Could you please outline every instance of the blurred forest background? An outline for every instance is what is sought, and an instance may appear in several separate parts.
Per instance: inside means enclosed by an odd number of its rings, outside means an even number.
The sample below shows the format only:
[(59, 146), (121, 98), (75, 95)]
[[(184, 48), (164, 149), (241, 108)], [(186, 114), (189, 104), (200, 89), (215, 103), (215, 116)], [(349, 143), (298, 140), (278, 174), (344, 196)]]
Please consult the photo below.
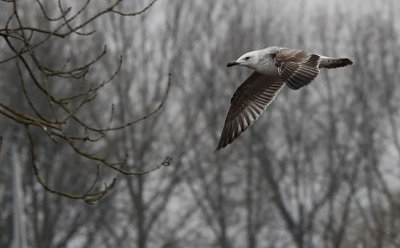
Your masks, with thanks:
[[(0, 247), (10, 247), (13, 239), (13, 211), (17, 200), (13, 172), (18, 164), (20, 169), (21, 203), (28, 247), (222, 247), (272, 248), (289, 247), (400, 247), (400, 112), (400, 64), (400, 2), (396, 0), (339, 0), (333, 1), (311, 0), (253, 0), (160, 0), (151, 5), (152, 1), (22, 1), (2, 0), (0, 8)], [(291, 47), (330, 56), (348, 57), (356, 61), (353, 66), (330, 71), (324, 70), (313, 83), (299, 91), (292, 91), (286, 87), (257, 122), (231, 145), (218, 153), (214, 152), (234, 90), (251, 72), (245, 68), (228, 69), (224, 65), (248, 51), (265, 48), (272, 45)]]

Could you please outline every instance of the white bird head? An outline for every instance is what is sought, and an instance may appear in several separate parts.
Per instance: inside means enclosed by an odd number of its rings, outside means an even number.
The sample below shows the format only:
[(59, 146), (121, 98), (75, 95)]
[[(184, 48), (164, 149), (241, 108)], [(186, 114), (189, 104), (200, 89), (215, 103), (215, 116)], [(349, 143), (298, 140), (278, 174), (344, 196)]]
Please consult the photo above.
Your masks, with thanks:
[(236, 66), (234, 65), (239, 65), (248, 67), (252, 69), (256, 69), (256, 67), (259, 63), (260, 57), (260, 52), (258, 51), (254, 51), (246, 53), (240, 57), (235, 61), (231, 62), (227, 64), (227, 67)]

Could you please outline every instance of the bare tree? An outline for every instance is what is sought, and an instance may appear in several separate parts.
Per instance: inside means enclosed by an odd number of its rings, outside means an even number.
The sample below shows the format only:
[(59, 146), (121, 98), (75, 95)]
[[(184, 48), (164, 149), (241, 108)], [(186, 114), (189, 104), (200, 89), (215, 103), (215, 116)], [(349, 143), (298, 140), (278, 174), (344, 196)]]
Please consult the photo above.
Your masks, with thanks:
[[(103, 191), (103, 182), (111, 182), (116, 175), (121, 178), (114, 191), (94, 206), (44, 192), (32, 176), (35, 167), (24, 167), (23, 180), (28, 228), (28, 244), (42, 247), (63, 247), (77, 244), (81, 247), (311, 247), (399, 247), (399, 146), (398, 135), (399, 57), (396, 51), (399, 41), (398, 4), (396, 0), (380, 1), (365, 0), (323, 2), (316, 0), (279, 2), (270, 0), (167, 1), (163, 0), (132, 20), (117, 10), (144, 9), (153, 2), (120, 2), (110, 10), (110, 2), (90, 3), (78, 14), (84, 3), (65, 3), (3, 1), (0, 18), (9, 18), (8, 29), (2, 28), (0, 46), (5, 52), (1, 65), (0, 101), (18, 112), (0, 107), (1, 116), (12, 115), (1, 120), (0, 162), (8, 164), (12, 132), (18, 134), (17, 152), (23, 165), (30, 162), (29, 133), (34, 145), (35, 160), (42, 180), (52, 189), (78, 196), (98, 178), (92, 192)], [(236, 58), (246, 51), (262, 48), (272, 45), (298, 47), (322, 54), (352, 57), (356, 62), (352, 67), (334, 71), (323, 71), (313, 83), (299, 91), (283, 90), (259, 120), (229, 147), (217, 153), (213, 153), (233, 91), (250, 74), (246, 68), (225, 69), (226, 62)], [(8, 246), (12, 194), (8, 190), (10, 173), (7, 166), (0, 166), (0, 233), (0, 246)], [(160, 166), (165, 154), (173, 154), (175, 167), (141, 177), (124, 176), (118, 169), (132, 172), (149, 171), (148, 163)], [(45, 92), (38, 88), (20, 57), (24, 59)], [(167, 102), (163, 101), (169, 88), (167, 74), (174, 75)], [(23, 35), (31, 46), (50, 35), (48, 40), (30, 49), (25, 43)], [(21, 30), (14, 12), (15, 6), (25, 30)], [(67, 124), (56, 123), (66, 116), (70, 116)], [(39, 7), (37, 12), (23, 11), (33, 6)], [(59, 103), (55, 100), (83, 94)], [(18, 52), (10, 50), (5, 36)], [(87, 196), (86, 201), (92, 202), (97, 196)], [(107, 159), (93, 162), (92, 156)], [(111, 81), (101, 86), (103, 80), (111, 77)], [(64, 39), (56, 35), (70, 32)], [(108, 51), (101, 57), (105, 43)], [(92, 20), (96, 14), (106, 10), (103, 14)], [(157, 111), (167, 104), (165, 111)], [(118, 63), (123, 52), (123, 63)], [(33, 104), (31, 108), (26, 93)], [(38, 116), (34, 109), (45, 117)]]
[[(396, 43), (392, 36), (395, 28), (380, 35), (365, 27), (378, 26), (390, 27), (377, 17), (360, 14), (354, 22), (350, 21), (348, 10), (343, 3), (331, 3), (329, 9), (315, 3), (308, 5), (305, 1), (289, 7), (279, 6), (279, 13), (270, 19), (260, 13), (274, 13), (274, 3), (259, 5), (251, 16), (257, 25), (250, 25), (245, 6), (239, 6), (232, 21), (233, 25), (226, 24), (231, 32), (218, 34), (222, 37), (221, 44), (230, 51), (253, 49), (259, 45), (254, 39), (286, 46), (302, 46), (323, 54), (349, 54), (357, 61), (363, 56), (368, 56), (351, 69), (336, 72), (334, 79), (330, 72), (323, 72), (313, 85), (298, 92), (284, 90), (258, 122), (237, 141), (220, 154), (219, 160), (203, 153), (204, 148), (198, 148), (193, 165), (193, 173), (200, 176), (197, 182), (192, 175), (188, 184), (205, 220), (204, 228), (215, 234), (215, 246), (236, 246), (235, 238), (243, 240), (232, 234), (232, 230), (240, 227), (228, 221), (234, 213), (244, 211), (242, 207), (231, 202), (230, 189), (240, 195), (246, 187), (226, 183), (233, 173), (238, 181), (245, 180), (233, 172), (239, 167), (246, 163), (247, 187), (251, 187), (256, 177), (251, 175), (264, 175), (263, 188), (248, 190), (243, 204), (250, 215), (253, 203), (259, 201), (266, 206), (259, 209), (258, 216), (267, 216), (264, 209), (272, 209), (274, 218), (265, 218), (263, 222), (253, 225), (254, 219), (248, 218), (248, 243), (253, 244), (264, 230), (272, 230), (270, 221), (278, 224), (281, 231), (291, 235), (279, 238), (279, 232), (263, 239), (259, 237), (259, 243), (283, 247), (290, 245), (300, 247), (320, 247), (322, 243), (328, 247), (347, 247), (356, 227), (352, 225), (354, 221), (365, 218), (357, 212), (362, 208), (366, 218), (365, 225), (373, 221), (378, 227), (383, 225), (373, 206), (388, 197), (388, 201), (396, 205), (383, 168), (394, 168), (381, 161), (386, 155), (382, 148), (387, 122), (382, 117), (382, 111), (392, 104), (396, 105), (394, 98), (384, 97), (384, 92), (395, 95), (396, 89), (385, 83), (376, 84), (380, 81), (391, 81), (397, 77), (391, 66), (397, 61), (384, 51), (386, 79), (380, 79), (375, 65), (381, 60), (375, 53), (375, 35), (391, 44)], [(210, 59), (214, 65), (224, 63), (219, 61), (219, 56), (229, 56), (221, 46), (218, 51), (212, 50), (214, 40), (208, 36), (209, 54), (204, 51), (195, 67), (201, 76), (191, 100), (197, 106), (198, 126), (197, 130), (202, 134), (193, 140), (202, 140), (197, 145), (203, 147), (215, 134), (216, 121), (222, 116), (213, 116), (214, 111), (223, 115), (223, 105), (229, 104), (229, 95), (225, 89), (230, 89), (232, 94), (235, 87), (224, 82), (239, 84), (246, 76), (229, 71), (234, 77), (218, 77), (218, 72), (204, 65), (203, 61)], [(226, 103), (207, 105), (205, 99), (215, 100), (215, 91), (221, 91), (226, 95)], [(381, 234), (379, 243), (376, 235), (376, 246), (383, 246), (388, 237)], [(394, 128), (397, 121), (392, 108), (389, 117)], [(389, 136), (396, 142), (396, 130), (389, 127)], [(319, 14), (305, 16), (301, 14), (311, 9)], [(214, 6), (210, 12), (214, 19), (219, 8)], [(382, 40), (379, 44), (385, 49), (391, 47)], [(230, 17), (225, 11), (224, 19), (215, 23), (219, 24)], [(290, 40), (283, 35), (281, 30), (290, 35)], [(355, 36), (345, 36), (349, 33), (361, 33)], [(196, 118), (187, 113), (187, 119)], [(231, 45), (240, 43), (240, 48)], [(379, 229), (372, 228), (371, 234)], [(229, 201), (229, 209), (224, 208)], [(371, 203), (365, 204), (366, 198)], [(382, 100), (388, 101), (382, 105)], [(291, 236), (291, 240), (284, 239)]]
[[(106, 57), (107, 50), (106, 46), (98, 52), (97, 42), (92, 50), (83, 59), (79, 57), (80, 49), (74, 51), (82, 40), (103, 38), (94, 29), (93, 23), (107, 15), (115, 15), (125, 17), (131, 17), (140, 15), (148, 10), (157, 0), (150, 2), (139, 11), (125, 12), (120, 9), (121, 1), (117, 0), (109, 4), (93, 6), (90, 0), (77, 4), (69, 5), (62, 1), (51, 3), (38, 0), (24, 3), (16, 1), (2, 1), (2, 12), (6, 14), (3, 18), (4, 27), (0, 28), (0, 35), (3, 39), (2, 45), (4, 54), (0, 61), (3, 71), (7, 68), (15, 71), (12, 84), (19, 82), (23, 103), (17, 106), (5, 99), (0, 102), (0, 113), (4, 116), (25, 127), (26, 138), (29, 142), (31, 159), (36, 178), (41, 185), (50, 192), (71, 198), (84, 200), (89, 203), (96, 201), (105, 195), (115, 183), (116, 177), (102, 189), (97, 186), (98, 176), (82, 193), (74, 194), (59, 190), (47, 184), (40, 174), (36, 149), (37, 137), (46, 137), (57, 145), (65, 144), (72, 150), (74, 155), (81, 157), (83, 164), (96, 163), (99, 171), (99, 165), (105, 166), (119, 173), (130, 175), (138, 175), (145, 174), (170, 163), (169, 157), (154, 167), (140, 171), (135, 171), (128, 168), (123, 160), (113, 160), (96, 152), (103, 139), (114, 132), (136, 124), (157, 113), (162, 107), (166, 99), (168, 92), (170, 81), (165, 74), (167, 84), (166, 91), (159, 99), (154, 99), (160, 103), (139, 118), (116, 123), (114, 114), (115, 110), (112, 104), (103, 107), (110, 109), (109, 113), (93, 121), (85, 118), (85, 109), (95, 106), (98, 95), (110, 82), (115, 82), (115, 78), (121, 67), (122, 57), (116, 60), (115, 65), (107, 68), (108, 74), (96, 72), (97, 64)], [(63, 56), (51, 61), (48, 56), (48, 49), (58, 45), (57, 56)]]

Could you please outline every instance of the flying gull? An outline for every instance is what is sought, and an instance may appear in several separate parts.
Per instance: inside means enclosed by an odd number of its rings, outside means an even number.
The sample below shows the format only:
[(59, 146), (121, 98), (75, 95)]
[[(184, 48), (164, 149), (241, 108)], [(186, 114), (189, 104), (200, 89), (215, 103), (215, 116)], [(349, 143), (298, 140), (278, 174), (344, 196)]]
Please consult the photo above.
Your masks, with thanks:
[(310, 53), (301, 50), (274, 46), (260, 50), (249, 52), (243, 55), (235, 61), (227, 64), (227, 67), (238, 65), (245, 66), (255, 70), (236, 90), (231, 100), (231, 103), (219, 141), (216, 150), (223, 148), (229, 144), (250, 126), (254, 121), (258, 119), (266, 108), (274, 99), (280, 90), (286, 85), (291, 89), (296, 90), (309, 84), (318, 74), (320, 68), (329, 68), (327, 69), (342, 67), (353, 64), (351, 60), (347, 58), (333, 58)]

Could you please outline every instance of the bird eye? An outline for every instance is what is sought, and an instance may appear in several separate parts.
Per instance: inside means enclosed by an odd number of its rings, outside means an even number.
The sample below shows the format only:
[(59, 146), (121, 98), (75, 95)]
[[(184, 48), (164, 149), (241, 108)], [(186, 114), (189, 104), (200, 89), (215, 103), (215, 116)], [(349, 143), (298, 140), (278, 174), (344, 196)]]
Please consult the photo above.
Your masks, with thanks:
[(249, 57), (245, 57), (245, 60), (249, 60), (251, 58)]

